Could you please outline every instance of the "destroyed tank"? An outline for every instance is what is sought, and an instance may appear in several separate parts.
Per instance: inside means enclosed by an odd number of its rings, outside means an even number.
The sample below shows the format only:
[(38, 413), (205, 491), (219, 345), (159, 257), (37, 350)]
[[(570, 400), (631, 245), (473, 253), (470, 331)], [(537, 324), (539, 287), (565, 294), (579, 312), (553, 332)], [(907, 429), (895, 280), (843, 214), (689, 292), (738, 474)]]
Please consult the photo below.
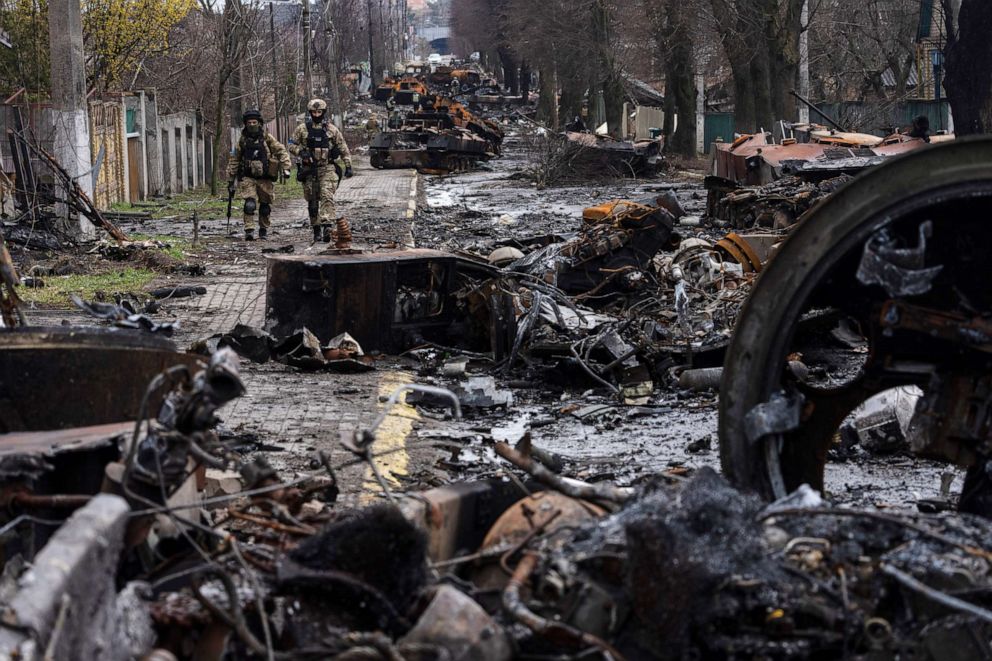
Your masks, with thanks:
[(396, 130), (382, 131), (374, 135), (370, 144), (370, 161), (374, 168), (402, 168), (413, 167), (427, 173), (458, 172), (470, 169), (482, 161), (489, 160), (499, 155), (503, 132), (497, 124), (474, 116), (459, 104), (448, 99), (435, 99), (425, 111), (407, 114), (402, 125)]
[(413, 77), (404, 77), (395, 84), (392, 96), (393, 100), (399, 105), (414, 105), (419, 102), (427, 96), (428, 92), (426, 87), (419, 78)]

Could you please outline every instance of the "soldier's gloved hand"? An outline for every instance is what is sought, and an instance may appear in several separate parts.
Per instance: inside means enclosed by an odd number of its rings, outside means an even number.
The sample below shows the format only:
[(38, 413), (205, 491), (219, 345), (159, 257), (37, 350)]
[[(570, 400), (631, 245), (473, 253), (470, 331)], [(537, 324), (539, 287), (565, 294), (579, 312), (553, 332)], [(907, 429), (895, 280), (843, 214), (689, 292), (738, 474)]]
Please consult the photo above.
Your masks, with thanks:
[(351, 166), (347, 166), (344, 173), (345, 178), (350, 178), (354, 176), (354, 172), (352, 167)]
[(229, 196), (233, 196), (235, 193), (236, 189), (235, 184), (235, 179), (234, 181), (233, 179), (228, 181), (227, 189), (228, 193)]

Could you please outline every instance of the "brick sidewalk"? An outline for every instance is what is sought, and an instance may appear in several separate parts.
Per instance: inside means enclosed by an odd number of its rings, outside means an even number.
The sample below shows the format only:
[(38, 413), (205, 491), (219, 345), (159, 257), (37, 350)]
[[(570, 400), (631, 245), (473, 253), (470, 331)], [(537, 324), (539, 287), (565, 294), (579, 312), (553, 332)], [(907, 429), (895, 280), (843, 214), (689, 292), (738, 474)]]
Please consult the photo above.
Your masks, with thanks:
[[(227, 426), (238, 433), (257, 434), (262, 442), (284, 448), (283, 452), (270, 452), (268, 457), (274, 466), (294, 470), (310, 470), (310, 460), (317, 448), (329, 452), (335, 462), (346, 457), (338, 442), (341, 434), (369, 426), (378, 414), (384, 382), (414, 379), (411, 374), (394, 370), (388, 362), (375, 372), (353, 375), (301, 372), (277, 363), (257, 365), (243, 361), (242, 372), (248, 392), (221, 412)], [(206, 296), (169, 302), (169, 313), (179, 318), (182, 327), (177, 337), (181, 347), (203, 337), (229, 330), (238, 323), (261, 327), (265, 320), (265, 262), (257, 257), (262, 248), (293, 244), (295, 254), (324, 250), (323, 244), (310, 245), (306, 202), (301, 198), (276, 200), (272, 216), (275, 232), (266, 243), (221, 242), (215, 277), (202, 279), (209, 292)], [(419, 178), (414, 170), (374, 170), (359, 158), (355, 177), (343, 181), (335, 197), (339, 212), (351, 220), (357, 246), (392, 242), (412, 245), (412, 228)], [(343, 492), (357, 492), (368, 480), (365, 467), (356, 467), (341, 475)], [(384, 458), (380, 467), (388, 476), (390, 469), (402, 470), (406, 463)], [(224, 258), (225, 248), (234, 258)]]
[[(311, 245), (309, 238), (306, 201), (301, 198), (289, 199), (277, 198), (272, 215), (274, 232), (266, 242), (221, 241), (208, 245), (215, 277), (182, 279), (182, 284), (204, 284), (208, 291), (206, 296), (171, 301), (166, 304), (166, 313), (176, 316), (181, 325), (177, 340), (187, 344), (195, 339), (230, 330), (238, 323), (256, 326), (264, 326), (265, 282), (265, 261), (261, 256), (262, 248), (292, 244), (295, 254), (324, 250), (324, 244)], [(356, 176), (343, 182), (335, 197), (340, 213), (352, 219), (356, 247), (388, 243), (412, 246), (412, 228), (419, 178), (415, 170), (374, 170), (364, 161), (359, 161)], [(162, 279), (155, 286), (166, 286), (175, 281)]]
[[(414, 375), (403, 370), (399, 361), (386, 359), (375, 372), (360, 374), (306, 373), (272, 362), (260, 366), (243, 359), (240, 370), (248, 392), (220, 411), (225, 426), (236, 433), (255, 434), (262, 444), (284, 448), (266, 453), (275, 468), (290, 471), (313, 470), (309, 463), (317, 448), (329, 452), (335, 463), (349, 456), (338, 444), (340, 435), (371, 424), (381, 410), (381, 399), (400, 383), (416, 380)], [(204, 296), (164, 301), (156, 320), (178, 320), (181, 326), (173, 338), (180, 349), (187, 349), (195, 340), (231, 330), (237, 323), (264, 327), (265, 305), (265, 262), (261, 248), (292, 245), (296, 254), (324, 250), (324, 244), (311, 245), (305, 200), (277, 197), (272, 216), (274, 230), (267, 241), (249, 243), (224, 235), (222, 220), (203, 235), (204, 246), (197, 258), (207, 266), (208, 276), (198, 277), (176, 275), (158, 277), (151, 287), (202, 283), (208, 290)], [(393, 243), (410, 246), (419, 179), (414, 170), (375, 170), (359, 158), (356, 176), (343, 182), (336, 196), (340, 212), (352, 220), (358, 247)], [(383, 442), (402, 445), (404, 451), (382, 458), (379, 465), (385, 475), (407, 473), (408, 467), (432, 461), (433, 451), (406, 448), (406, 433), (412, 427), (400, 425), (391, 442), (385, 429)], [(100, 324), (75, 310), (51, 310), (32, 314), (33, 322), (57, 325), (65, 318), (76, 324)], [(370, 475), (366, 466), (356, 466), (340, 475), (343, 493), (368, 492)], [(399, 420), (410, 419), (412, 409), (400, 409)]]

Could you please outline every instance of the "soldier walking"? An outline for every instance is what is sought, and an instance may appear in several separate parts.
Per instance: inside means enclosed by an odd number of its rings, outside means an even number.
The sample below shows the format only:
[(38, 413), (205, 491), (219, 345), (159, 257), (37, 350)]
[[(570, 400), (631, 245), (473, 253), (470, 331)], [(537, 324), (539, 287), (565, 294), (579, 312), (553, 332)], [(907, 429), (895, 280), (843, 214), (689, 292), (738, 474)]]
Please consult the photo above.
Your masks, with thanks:
[[(326, 102), (320, 99), (313, 99), (308, 104), (309, 117), (297, 126), (289, 143), (289, 149), (294, 155), (299, 157), (298, 176), (304, 185), (304, 196), (308, 203), (308, 210), (314, 241), (333, 241), (340, 246), (351, 243), (350, 231), (345, 220), (336, 217), (334, 205), (334, 195), (341, 178), (354, 176), (350, 152), (342, 133), (329, 121)], [(337, 163), (340, 158), (344, 164), (343, 173)]]
[(241, 136), (232, 150), (227, 169), (229, 197), (235, 194), (243, 200), (245, 241), (254, 241), (255, 213), (257, 209), (259, 218), (259, 239), (265, 239), (270, 225), (271, 204), (274, 198), (274, 183), (278, 178), (281, 169), (284, 176), (289, 177), (292, 163), (287, 149), (263, 128), (261, 111), (251, 109), (243, 114), (243, 128)]

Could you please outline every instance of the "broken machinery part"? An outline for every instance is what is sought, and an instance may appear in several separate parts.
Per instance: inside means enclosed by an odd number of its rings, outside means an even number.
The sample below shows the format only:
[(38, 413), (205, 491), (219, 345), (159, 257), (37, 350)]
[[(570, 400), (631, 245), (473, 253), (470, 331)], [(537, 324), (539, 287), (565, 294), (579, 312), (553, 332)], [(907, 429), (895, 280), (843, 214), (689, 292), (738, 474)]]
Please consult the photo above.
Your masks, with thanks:
[[(780, 497), (806, 483), (822, 490), (827, 454), (837, 429), (848, 414), (871, 396), (895, 387), (916, 386), (924, 392), (909, 428), (914, 451), (969, 467), (970, 474), (983, 473), (992, 451), (992, 386), (986, 377), (991, 370), (987, 317), (992, 313), (992, 296), (986, 286), (989, 266), (984, 247), (992, 232), (986, 221), (992, 208), (992, 139), (950, 143), (923, 150), (866, 173), (822, 204), (796, 229), (763, 272), (741, 316), (727, 354), (721, 387), (720, 432), (722, 466), (733, 483), (769, 498)], [(802, 371), (786, 369), (787, 361), (802, 361)]]

